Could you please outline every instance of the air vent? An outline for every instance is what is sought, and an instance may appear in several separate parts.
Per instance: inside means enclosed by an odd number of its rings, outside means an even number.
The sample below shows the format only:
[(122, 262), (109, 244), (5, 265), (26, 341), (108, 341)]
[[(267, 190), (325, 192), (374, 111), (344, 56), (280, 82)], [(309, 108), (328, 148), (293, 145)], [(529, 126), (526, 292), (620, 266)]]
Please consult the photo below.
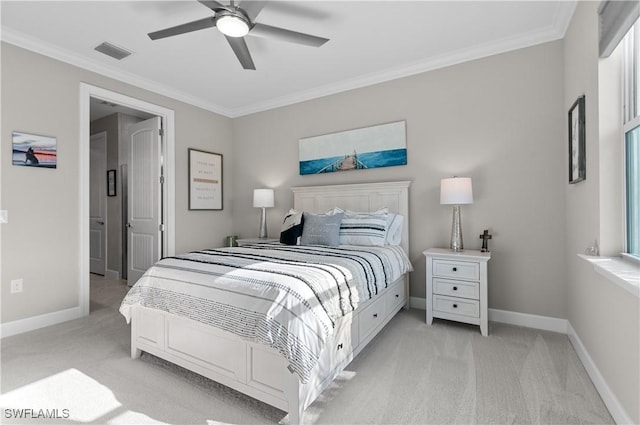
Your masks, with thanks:
[(107, 42), (104, 42), (96, 47), (95, 46), (95, 50), (111, 57), (115, 59), (120, 60), (130, 55), (132, 52), (120, 47), (119, 47)]

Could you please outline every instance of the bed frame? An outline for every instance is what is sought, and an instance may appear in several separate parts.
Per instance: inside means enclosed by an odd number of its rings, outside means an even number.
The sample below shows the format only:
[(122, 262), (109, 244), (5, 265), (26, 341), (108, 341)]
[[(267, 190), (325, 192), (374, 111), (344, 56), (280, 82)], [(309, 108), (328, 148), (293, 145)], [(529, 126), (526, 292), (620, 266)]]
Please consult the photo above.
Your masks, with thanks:
[[(131, 358), (138, 358), (144, 351), (190, 370), (289, 413), (289, 424), (300, 424), (303, 412), (316, 398), (391, 319), (402, 307), (408, 308), (409, 293), (408, 276), (404, 275), (375, 297), (360, 304), (357, 310), (337, 321), (334, 333), (322, 353), (309, 381), (304, 384), (299, 381), (297, 374), (291, 371), (284, 357), (275, 350), (263, 345), (246, 341), (235, 335), (179, 316), (138, 306), (132, 309), (131, 328)], [(306, 187), (293, 187), (295, 209), (311, 212), (325, 212), (334, 207), (359, 211), (374, 211), (384, 207), (405, 217), (402, 242), (405, 252), (409, 253), (409, 225), (408, 195), (409, 181)]]

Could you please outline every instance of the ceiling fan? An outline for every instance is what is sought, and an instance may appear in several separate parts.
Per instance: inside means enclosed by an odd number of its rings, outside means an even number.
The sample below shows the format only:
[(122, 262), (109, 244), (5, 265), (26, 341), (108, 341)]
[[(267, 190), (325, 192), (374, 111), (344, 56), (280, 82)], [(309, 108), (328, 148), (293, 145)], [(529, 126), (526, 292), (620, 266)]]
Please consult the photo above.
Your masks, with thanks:
[(148, 36), (153, 40), (164, 38), (212, 27), (216, 27), (225, 37), (244, 69), (256, 69), (244, 38), (247, 35), (276, 39), (283, 41), (315, 47), (320, 47), (330, 39), (324, 38), (255, 22), (255, 18), (269, 1), (245, 0), (235, 5), (233, 0), (230, 1), (230, 5), (226, 5), (214, 0), (197, 0), (202, 4), (212, 10), (216, 15), (187, 23), (157, 31), (149, 33)]

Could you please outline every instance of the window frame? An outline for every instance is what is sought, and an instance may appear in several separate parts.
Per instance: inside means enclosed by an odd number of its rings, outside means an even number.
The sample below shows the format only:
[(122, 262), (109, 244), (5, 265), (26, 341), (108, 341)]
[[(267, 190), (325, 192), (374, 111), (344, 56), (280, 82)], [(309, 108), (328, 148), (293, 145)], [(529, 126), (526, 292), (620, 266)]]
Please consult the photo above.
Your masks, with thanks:
[(622, 125), (623, 167), (624, 194), (623, 198), (624, 226), (624, 251), (622, 255), (627, 258), (640, 262), (640, 255), (636, 254), (630, 253), (629, 228), (629, 218), (628, 214), (629, 210), (628, 200), (629, 188), (630, 183), (628, 177), (629, 174), (627, 168), (628, 161), (627, 142), (627, 134), (640, 126), (640, 97), (639, 93), (640, 57), (640, 20), (637, 20), (632, 26), (628, 34), (623, 38), (622, 83), (622, 115), (623, 121)]

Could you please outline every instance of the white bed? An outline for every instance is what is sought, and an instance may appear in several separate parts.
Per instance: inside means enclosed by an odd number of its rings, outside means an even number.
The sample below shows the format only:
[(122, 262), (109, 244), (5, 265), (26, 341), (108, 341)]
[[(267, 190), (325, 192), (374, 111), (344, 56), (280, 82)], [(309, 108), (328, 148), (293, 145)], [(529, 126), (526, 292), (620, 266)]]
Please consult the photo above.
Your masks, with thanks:
[[(290, 424), (300, 423), (302, 413), (350, 362), (375, 336), (408, 301), (408, 277), (405, 273), (380, 288), (371, 299), (362, 299), (355, 310), (335, 320), (332, 333), (323, 344), (312, 369), (305, 370), (304, 379), (281, 352), (264, 344), (250, 341), (235, 334), (180, 315), (137, 305), (128, 306), (127, 315), (131, 322), (131, 355), (136, 359), (144, 351), (179, 365), (264, 402), (288, 412)], [(323, 213), (335, 207), (356, 211), (376, 211), (383, 208), (405, 217), (401, 247), (408, 253), (409, 242), (408, 190), (410, 181), (293, 188), (295, 209), (310, 212)]]

